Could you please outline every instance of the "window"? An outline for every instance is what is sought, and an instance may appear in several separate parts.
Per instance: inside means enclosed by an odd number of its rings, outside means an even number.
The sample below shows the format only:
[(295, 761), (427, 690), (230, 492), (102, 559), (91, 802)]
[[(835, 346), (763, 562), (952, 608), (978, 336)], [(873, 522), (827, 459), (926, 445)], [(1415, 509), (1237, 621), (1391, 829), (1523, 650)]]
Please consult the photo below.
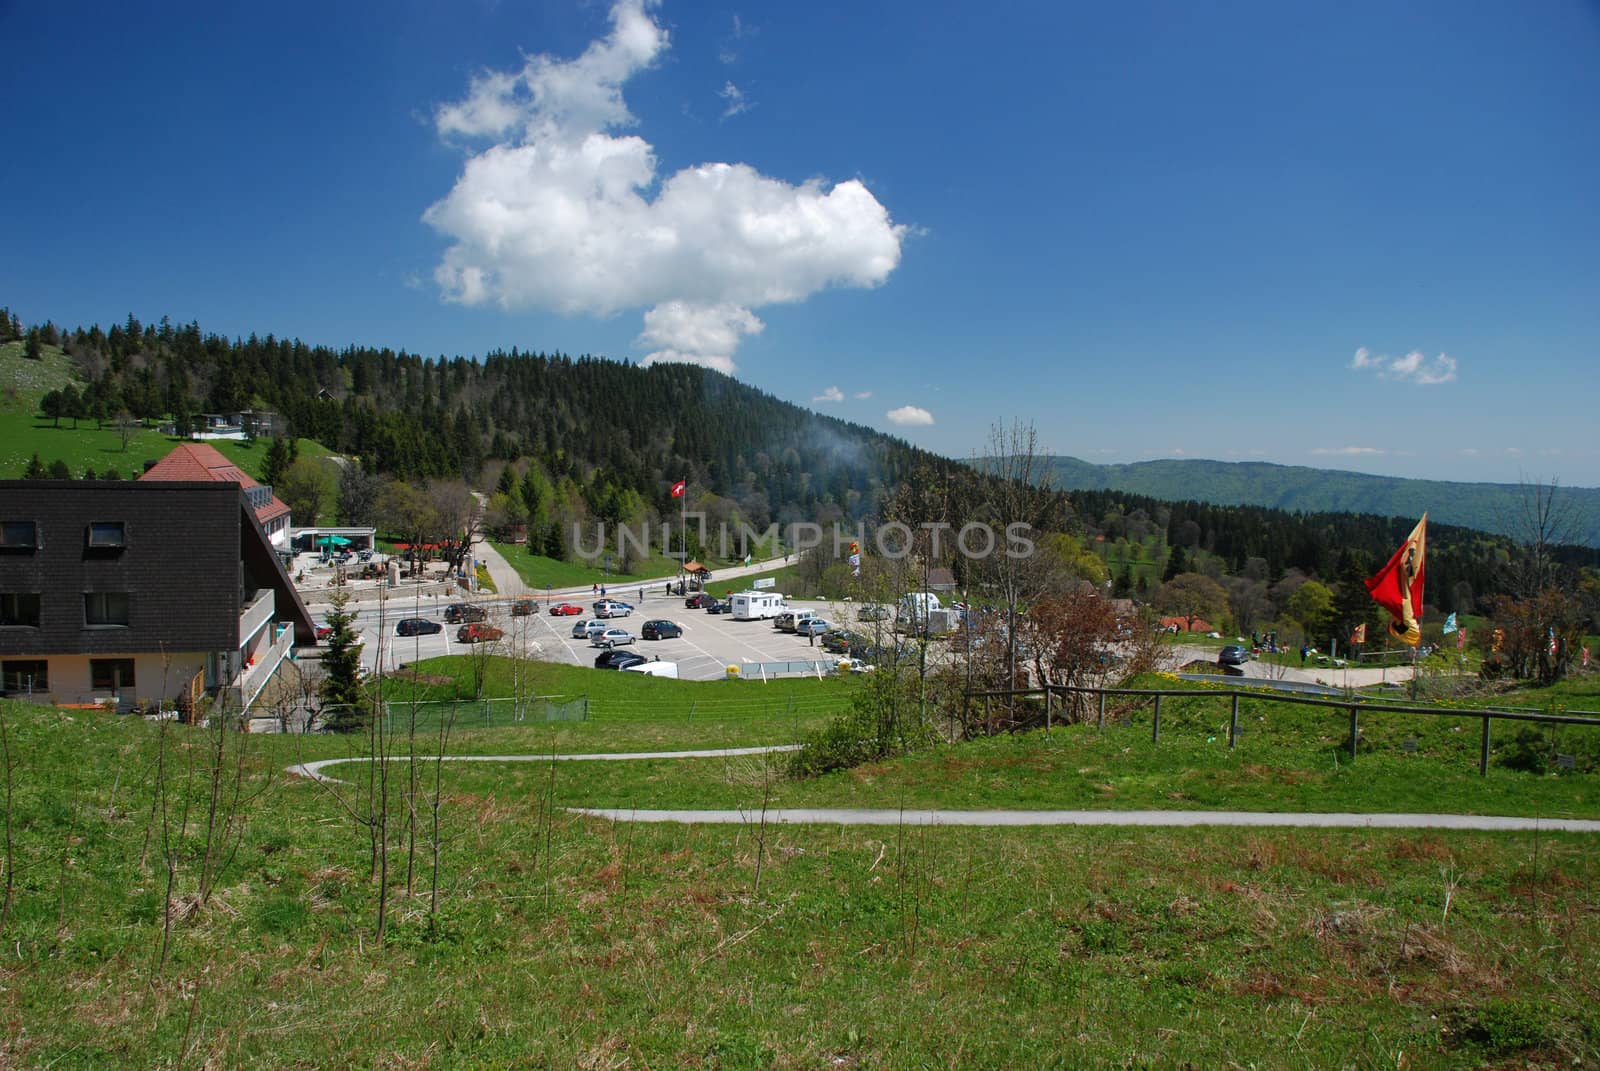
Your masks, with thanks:
[(19, 626), (40, 627), (40, 595), (36, 593), (0, 593), (0, 626)]
[(0, 549), (29, 550), (37, 549), (38, 545), (37, 523), (33, 521), (19, 521), (8, 520), (0, 522)]
[(0, 691), (11, 693), (38, 693), (47, 692), (49, 688), (48, 675), (48, 662), (41, 660), (8, 660), (0, 664)]
[(125, 523), (120, 521), (110, 521), (106, 522), (93, 522), (88, 526), (87, 545), (92, 548), (120, 548), (126, 546), (126, 536)]
[(129, 594), (120, 592), (104, 592), (84, 594), (85, 624), (89, 626), (125, 626), (129, 624)]
[(135, 685), (134, 659), (94, 659), (90, 661), (91, 673), (91, 687), (96, 690), (110, 689), (115, 690), (133, 689)]

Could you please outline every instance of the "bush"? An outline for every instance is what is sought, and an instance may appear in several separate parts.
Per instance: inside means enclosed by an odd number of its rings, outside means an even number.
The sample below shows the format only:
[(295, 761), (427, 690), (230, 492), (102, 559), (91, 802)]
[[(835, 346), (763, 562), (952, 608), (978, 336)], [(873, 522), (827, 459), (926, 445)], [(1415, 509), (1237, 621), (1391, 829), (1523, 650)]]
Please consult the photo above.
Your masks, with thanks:
[(795, 777), (815, 776), (933, 745), (938, 740), (918, 704), (917, 679), (907, 668), (884, 666), (871, 674), (866, 685), (853, 697), (850, 708), (808, 737), (800, 751), (792, 753), (788, 773)]

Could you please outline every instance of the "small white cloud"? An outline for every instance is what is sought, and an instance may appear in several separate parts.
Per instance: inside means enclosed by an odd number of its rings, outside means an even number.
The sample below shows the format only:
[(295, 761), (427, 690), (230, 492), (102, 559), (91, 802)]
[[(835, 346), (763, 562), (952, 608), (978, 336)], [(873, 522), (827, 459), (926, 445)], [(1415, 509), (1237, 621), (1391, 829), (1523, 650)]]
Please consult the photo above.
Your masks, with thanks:
[(756, 29), (745, 25), (739, 15), (735, 13), (732, 17), (731, 31), (728, 37), (724, 39), (719, 48), (718, 57), (720, 62), (726, 65), (731, 65), (739, 61), (740, 55), (738, 48), (738, 43), (746, 38), (756, 36)]
[(1349, 367), (1354, 370), (1371, 370), (1384, 379), (1408, 380), (1418, 385), (1436, 385), (1455, 381), (1457, 377), (1458, 361), (1444, 352), (1429, 360), (1421, 351), (1413, 350), (1400, 357), (1373, 354), (1364, 346), (1356, 351)]
[(749, 111), (754, 105), (747, 100), (743, 92), (732, 82), (728, 80), (718, 95), (726, 103), (720, 118), (725, 120)]
[(812, 398), (812, 403), (825, 402), (842, 402), (844, 399), (844, 393), (836, 386), (831, 386)]
[(873, 396), (873, 392), (869, 390), (855, 393), (851, 396), (856, 400), (868, 400)]
[(907, 405), (886, 412), (886, 417), (891, 423), (902, 426), (927, 426), (935, 424), (933, 416), (928, 410), (911, 405)]
[(1382, 449), (1364, 446), (1344, 446), (1340, 447), (1322, 447), (1310, 449), (1310, 454), (1318, 456), (1365, 456), (1380, 455), (1386, 452)]
[(1469, 447), (1460, 449), (1458, 453), (1464, 456), (1471, 457), (1477, 457), (1480, 453), (1480, 449)]
[(1520, 448), (1512, 447), (1507, 447), (1504, 451), (1505, 454), (1509, 456), (1518, 457), (1522, 456), (1523, 452)]

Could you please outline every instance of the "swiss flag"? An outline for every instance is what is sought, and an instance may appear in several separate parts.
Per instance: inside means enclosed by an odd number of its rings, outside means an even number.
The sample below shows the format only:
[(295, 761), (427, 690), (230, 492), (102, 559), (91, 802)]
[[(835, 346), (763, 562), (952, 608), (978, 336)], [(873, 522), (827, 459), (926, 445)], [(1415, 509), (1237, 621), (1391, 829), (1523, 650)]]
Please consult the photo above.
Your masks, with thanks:
[(684, 496), (687, 481), (681, 480), (672, 486), (671, 492), (671, 496), (675, 498)]

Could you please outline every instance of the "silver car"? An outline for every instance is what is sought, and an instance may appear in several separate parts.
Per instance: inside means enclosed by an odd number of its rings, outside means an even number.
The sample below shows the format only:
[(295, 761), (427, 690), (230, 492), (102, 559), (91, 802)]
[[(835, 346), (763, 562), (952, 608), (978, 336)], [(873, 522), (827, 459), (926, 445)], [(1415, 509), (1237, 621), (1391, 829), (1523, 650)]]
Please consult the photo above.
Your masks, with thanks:
[(607, 628), (591, 636), (591, 646), (605, 648), (632, 644), (635, 642), (635, 637), (625, 629), (617, 628)]

